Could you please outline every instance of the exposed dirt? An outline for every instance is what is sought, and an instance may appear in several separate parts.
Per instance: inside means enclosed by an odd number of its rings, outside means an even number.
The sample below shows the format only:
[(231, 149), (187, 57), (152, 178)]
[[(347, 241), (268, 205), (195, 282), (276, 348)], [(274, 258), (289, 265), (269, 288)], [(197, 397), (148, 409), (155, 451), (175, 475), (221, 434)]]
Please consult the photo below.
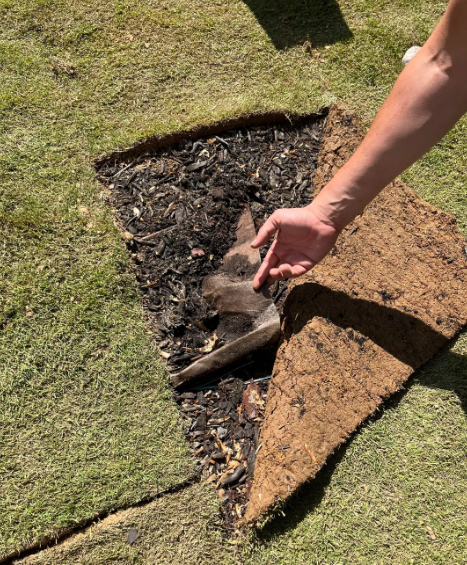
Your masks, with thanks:
[[(137, 279), (144, 296), (144, 301), (157, 342), (172, 372), (177, 372), (206, 355), (215, 347), (223, 347), (222, 339), (212, 340), (220, 318), (202, 297), (202, 281), (221, 267), (223, 257), (234, 243), (237, 224), (246, 206), (250, 206), (256, 230), (277, 207), (300, 207), (310, 202), (312, 181), (325, 117), (313, 117), (291, 124), (244, 127), (196, 140), (186, 138), (170, 149), (162, 149), (153, 155), (141, 157), (126, 167), (119, 163), (106, 163), (100, 171), (100, 178), (108, 186), (128, 247), (136, 264)], [(282, 293), (284, 285), (278, 285), (273, 296), (277, 300)], [(237, 277), (249, 275), (238, 268)]]
[(265, 380), (256, 383), (252, 381), (248, 383), (234, 377), (230, 377), (221, 381), (218, 388), (194, 392), (176, 393), (176, 398), (185, 422), (191, 452), (196, 458), (204, 478), (216, 488), (220, 500), (226, 528), (231, 531), (239, 520), (243, 517), (248, 503), (258, 446), (259, 433), (262, 425), (269, 381)]
[[(453, 217), (437, 210), (420, 199), (401, 182), (396, 179), (340, 237), (333, 252), (308, 275), (291, 283), (284, 307), (283, 338), (278, 353), (270, 386), (251, 495), (245, 520), (252, 521), (294, 492), (304, 482), (314, 477), (331, 453), (391, 394), (398, 390), (414, 371), (460, 330), (467, 321), (467, 269), (466, 240), (459, 231)], [(363, 134), (354, 115), (344, 109), (331, 108), (314, 183), (318, 191), (353, 153)]]
[[(237, 240), (235, 244), (223, 258), (223, 264), (216, 274), (206, 277), (202, 284), (203, 297), (209, 305), (219, 315), (219, 323), (209, 345), (210, 353), (192, 364), (184, 370), (172, 376), (172, 382), (177, 388), (184, 387), (194, 380), (205, 379), (206, 375), (223, 372), (234, 363), (242, 360), (252, 353), (276, 344), (280, 336), (280, 318), (277, 308), (272, 299), (269, 289), (263, 288), (258, 292), (253, 289), (253, 278), (261, 263), (260, 250), (251, 248), (251, 242), (256, 236), (256, 228), (248, 205), (239, 220), (236, 234)], [(216, 347), (219, 340), (222, 340), (222, 347)], [(237, 274), (240, 268), (241, 274)]]
[[(126, 244), (135, 261), (138, 284), (144, 295), (144, 304), (158, 344), (173, 373), (178, 372), (197, 361), (207, 359), (210, 353), (232, 340), (251, 330), (252, 316), (231, 315), (222, 321), (222, 307), (205, 298), (208, 282), (224, 275), (237, 284), (251, 279), (260, 264), (259, 252), (250, 250), (249, 242), (266, 218), (278, 207), (301, 207), (311, 201), (312, 184), (325, 117), (310, 117), (289, 123), (243, 127), (198, 139), (181, 139), (172, 147), (158, 150), (154, 155), (144, 156), (127, 165), (107, 162), (100, 171), (100, 177), (109, 189)], [(248, 356), (226, 370), (218, 387), (218, 378), (207, 384), (211, 388), (175, 394), (184, 420), (191, 449), (205, 478), (215, 486), (221, 500), (226, 527), (231, 530), (244, 515), (248, 502), (269, 381), (249, 382), (271, 374), (276, 350), (276, 346)], [(281, 307), (288, 284), (285, 280), (274, 288), (272, 295), (277, 307)], [(255, 225), (236, 233), (239, 220), (250, 210)], [(226, 295), (225, 310), (238, 306), (239, 299)], [(231, 250), (237, 235), (236, 249)]]

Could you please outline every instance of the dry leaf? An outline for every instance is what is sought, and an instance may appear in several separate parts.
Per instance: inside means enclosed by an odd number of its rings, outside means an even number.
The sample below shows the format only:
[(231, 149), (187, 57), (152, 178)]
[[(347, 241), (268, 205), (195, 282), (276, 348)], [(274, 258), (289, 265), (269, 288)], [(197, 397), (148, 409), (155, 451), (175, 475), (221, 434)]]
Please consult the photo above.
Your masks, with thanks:
[(137, 530), (135, 528), (131, 528), (128, 533), (127, 538), (127, 542), (130, 546), (131, 545), (139, 538), (139, 534)]
[(214, 333), (209, 339), (205, 341), (206, 345), (198, 350), (199, 352), (204, 353), (210, 353), (214, 348), (218, 340), (216, 333)]
[(78, 206), (77, 210), (78, 210), (79, 213), (85, 216), (89, 216), (90, 215), (89, 210), (87, 207), (83, 206)]
[(245, 411), (250, 419), (257, 418), (259, 413), (259, 408), (264, 407), (264, 402), (261, 397), (261, 391), (256, 383), (251, 382), (247, 387), (243, 393), (242, 406)]

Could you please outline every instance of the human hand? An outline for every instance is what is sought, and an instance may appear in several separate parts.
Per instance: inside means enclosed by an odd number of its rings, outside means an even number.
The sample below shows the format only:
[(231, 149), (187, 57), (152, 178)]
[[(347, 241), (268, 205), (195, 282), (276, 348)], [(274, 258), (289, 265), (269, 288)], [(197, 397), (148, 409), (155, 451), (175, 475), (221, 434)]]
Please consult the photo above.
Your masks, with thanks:
[(312, 268), (326, 256), (334, 245), (339, 234), (339, 230), (328, 220), (316, 210), (313, 210), (313, 204), (305, 208), (281, 209), (274, 212), (261, 228), (251, 246), (255, 249), (266, 244), (273, 235), (277, 235), (255, 277), (252, 285), (256, 291), (266, 282), (269, 287), (276, 281), (299, 277)]

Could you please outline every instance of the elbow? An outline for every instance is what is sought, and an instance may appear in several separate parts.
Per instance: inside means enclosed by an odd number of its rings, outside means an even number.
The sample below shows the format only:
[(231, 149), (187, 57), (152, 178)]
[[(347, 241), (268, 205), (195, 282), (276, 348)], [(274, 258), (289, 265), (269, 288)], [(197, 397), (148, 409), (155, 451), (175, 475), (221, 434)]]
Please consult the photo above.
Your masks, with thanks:
[(460, 74), (461, 69), (458, 69), (460, 62), (456, 65), (453, 57), (447, 50), (443, 49), (435, 53), (431, 54), (430, 58), (430, 62), (433, 69), (435, 69), (437, 73), (446, 77), (452, 78), (456, 74), (456, 70)]
[(452, 81), (460, 81), (466, 84), (465, 75), (465, 70), (467, 66), (467, 50), (455, 48), (452, 45), (446, 44), (434, 46), (427, 43), (422, 49), (419, 54), (425, 57), (425, 64), (437, 75), (442, 79)]
[(465, 102), (467, 98), (467, 82), (465, 74), (465, 70), (467, 66), (467, 55), (459, 54), (454, 54), (444, 49), (433, 55), (430, 59), (430, 68), (433, 79), (440, 87), (453, 94), (455, 99), (462, 98), (464, 101), (463, 106), (465, 106)]

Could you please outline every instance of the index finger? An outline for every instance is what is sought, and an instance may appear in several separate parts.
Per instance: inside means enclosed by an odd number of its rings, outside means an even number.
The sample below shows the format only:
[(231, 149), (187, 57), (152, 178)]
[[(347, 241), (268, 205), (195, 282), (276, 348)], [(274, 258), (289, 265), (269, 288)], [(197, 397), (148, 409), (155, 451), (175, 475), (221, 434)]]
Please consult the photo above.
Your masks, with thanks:
[(250, 246), (253, 248), (257, 248), (262, 246), (266, 244), (271, 238), (279, 229), (279, 223), (277, 220), (277, 212), (274, 212), (266, 221), (260, 229), (256, 237)]
[(271, 269), (276, 267), (279, 263), (280, 259), (275, 253), (274, 250), (276, 246), (276, 241), (274, 241), (266, 256), (261, 265), (253, 281), (253, 287), (256, 291), (262, 286), (268, 277)]

